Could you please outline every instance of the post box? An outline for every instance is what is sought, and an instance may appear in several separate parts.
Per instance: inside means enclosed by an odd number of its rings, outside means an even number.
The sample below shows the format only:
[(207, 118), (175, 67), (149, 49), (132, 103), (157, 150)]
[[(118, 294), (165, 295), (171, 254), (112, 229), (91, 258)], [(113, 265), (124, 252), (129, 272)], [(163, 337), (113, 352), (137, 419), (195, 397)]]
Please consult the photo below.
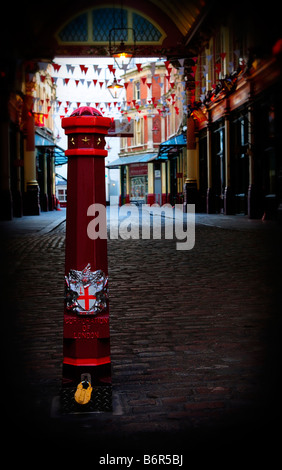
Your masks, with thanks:
[(74, 111), (71, 116), (62, 119), (62, 125), (68, 138), (68, 149), (64, 152), (68, 158), (65, 273), (65, 294), (63, 351), (62, 407), (65, 412), (78, 411), (107, 411), (111, 409), (111, 374), (108, 287), (107, 238), (90, 239), (87, 234), (87, 227), (90, 221), (88, 207), (96, 203), (106, 206), (105, 187), (105, 165), (104, 160), (107, 155), (105, 148), (105, 137), (111, 124), (111, 119), (103, 117), (100, 112), (90, 107), (81, 107)]

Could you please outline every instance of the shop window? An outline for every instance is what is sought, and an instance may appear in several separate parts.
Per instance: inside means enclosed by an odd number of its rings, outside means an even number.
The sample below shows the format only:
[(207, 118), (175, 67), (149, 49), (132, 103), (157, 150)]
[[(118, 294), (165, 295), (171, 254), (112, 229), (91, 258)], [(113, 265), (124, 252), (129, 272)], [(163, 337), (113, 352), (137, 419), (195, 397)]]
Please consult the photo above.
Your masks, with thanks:
[(148, 177), (146, 176), (133, 176), (135, 177), (131, 177), (131, 198), (130, 196), (131, 201), (135, 201), (141, 203), (145, 203), (146, 197), (148, 190)]

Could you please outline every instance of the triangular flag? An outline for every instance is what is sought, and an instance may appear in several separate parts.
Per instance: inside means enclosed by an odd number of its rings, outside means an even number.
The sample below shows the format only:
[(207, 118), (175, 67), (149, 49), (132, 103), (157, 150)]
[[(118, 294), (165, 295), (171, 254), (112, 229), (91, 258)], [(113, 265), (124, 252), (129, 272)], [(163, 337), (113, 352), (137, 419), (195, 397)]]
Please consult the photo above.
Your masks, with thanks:
[(53, 63), (53, 65), (52, 63), (54, 71), (58, 72), (60, 70), (61, 66), (61, 65)]
[(110, 72), (114, 74), (115, 73), (115, 69), (112, 67), (114, 67), (113, 64), (108, 64), (108, 69), (109, 67)]
[(138, 70), (138, 72), (141, 72), (142, 70), (142, 65), (143, 64), (139, 63), (137, 64), (136, 65), (136, 66)]
[(67, 71), (73, 73), (75, 68), (75, 66), (73, 66), (70, 64), (66, 64)]

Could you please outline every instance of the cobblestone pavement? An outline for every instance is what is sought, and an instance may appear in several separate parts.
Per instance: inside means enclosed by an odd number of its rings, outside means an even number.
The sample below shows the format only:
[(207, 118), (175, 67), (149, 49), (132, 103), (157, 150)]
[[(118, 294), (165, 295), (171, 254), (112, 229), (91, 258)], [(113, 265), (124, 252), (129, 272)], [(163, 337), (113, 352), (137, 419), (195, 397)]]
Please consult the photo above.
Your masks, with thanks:
[(175, 240), (108, 240), (108, 254), (110, 289), (111, 352), (114, 405), (114, 413), (62, 416), (57, 405), (62, 373), (63, 298), (65, 225), (63, 212), (49, 215), (43, 225), (33, 226), (25, 218), (26, 229), (19, 230), (19, 223), (3, 223), (2, 258), (2, 355), (3, 373), (9, 388), (4, 406), (9, 422), (12, 426), (11, 434), (54, 449), (65, 438), (68, 443), (101, 453), (103, 449), (134, 449), (146, 452), (204, 449), (219, 449), (228, 444), (232, 447), (250, 444), (250, 437), (256, 437), (256, 444), (267, 436), (274, 438), (272, 424), (277, 421), (281, 412), (279, 390), (281, 375), (281, 227), (273, 223), (263, 225), (257, 221), (251, 225), (239, 218), (230, 218), (229, 227), (221, 228), (219, 223), (205, 215), (197, 217), (195, 247), (189, 251), (176, 251)]

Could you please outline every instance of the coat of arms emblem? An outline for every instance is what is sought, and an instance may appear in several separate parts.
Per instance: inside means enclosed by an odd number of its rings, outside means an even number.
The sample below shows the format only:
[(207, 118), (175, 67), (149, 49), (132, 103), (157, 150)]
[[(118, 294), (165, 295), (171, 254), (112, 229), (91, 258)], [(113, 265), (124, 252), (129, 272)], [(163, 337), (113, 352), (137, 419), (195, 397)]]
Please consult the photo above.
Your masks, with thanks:
[(73, 311), (80, 315), (95, 315), (104, 311), (107, 309), (108, 293), (108, 278), (101, 270), (91, 271), (91, 267), (89, 263), (82, 271), (70, 270), (69, 274), (65, 278), (65, 298), (67, 310)]

